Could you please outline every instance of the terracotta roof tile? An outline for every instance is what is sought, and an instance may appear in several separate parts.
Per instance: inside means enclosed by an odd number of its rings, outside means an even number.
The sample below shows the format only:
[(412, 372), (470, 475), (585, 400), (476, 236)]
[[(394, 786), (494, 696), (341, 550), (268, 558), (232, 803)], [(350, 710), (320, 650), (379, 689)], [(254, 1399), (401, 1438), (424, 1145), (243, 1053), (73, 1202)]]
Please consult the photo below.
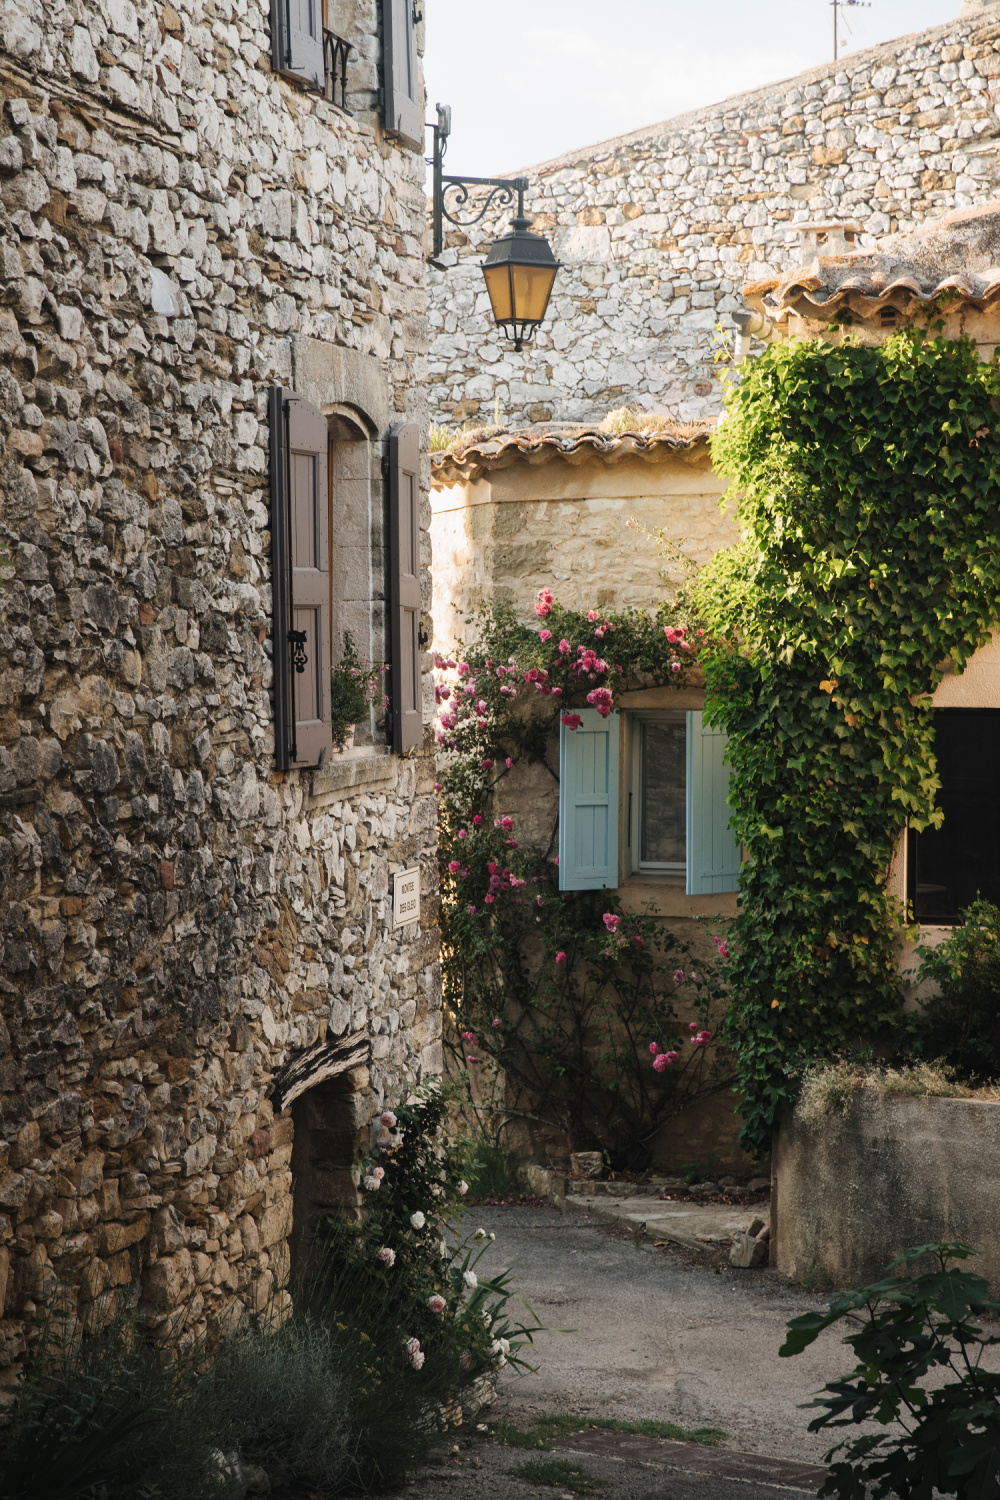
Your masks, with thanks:
[(827, 319), (845, 307), (864, 320), (890, 305), (904, 312), (913, 304), (927, 307), (948, 294), (949, 301), (981, 310), (992, 306), (1000, 296), (1000, 201), (974, 208), (958, 210), (915, 231), (886, 237), (876, 247), (817, 258), (808, 266), (745, 285), (744, 298), (770, 319), (792, 311), (807, 319)]
[(670, 452), (688, 449), (705, 440), (714, 428), (714, 421), (684, 424), (679, 423), (646, 431), (602, 432), (598, 427), (572, 426), (514, 431), (474, 440), (467, 447), (455, 446), (431, 454), (433, 488), (443, 488), (459, 482), (472, 482), (488, 470), (507, 467), (518, 462), (540, 465), (558, 459), (571, 464), (578, 464), (594, 458), (610, 464), (636, 457), (648, 462), (662, 461)]

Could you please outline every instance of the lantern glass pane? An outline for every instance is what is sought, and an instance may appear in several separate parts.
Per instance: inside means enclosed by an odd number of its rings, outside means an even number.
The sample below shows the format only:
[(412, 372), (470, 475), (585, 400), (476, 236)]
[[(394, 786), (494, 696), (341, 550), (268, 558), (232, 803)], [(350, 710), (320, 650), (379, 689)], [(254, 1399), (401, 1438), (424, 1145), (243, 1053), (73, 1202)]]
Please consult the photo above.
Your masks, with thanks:
[(544, 317), (555, 276), (555, 267), (514, 265), (511, 269), (512, 273), (515, 316), (519, 322), (541, 322)]
[(509, 266), (506, 262), (496, 266), (484, 268), (484, 274), (495, 321), (499, 323), (510, 321), (514, 315), (512, 302)]

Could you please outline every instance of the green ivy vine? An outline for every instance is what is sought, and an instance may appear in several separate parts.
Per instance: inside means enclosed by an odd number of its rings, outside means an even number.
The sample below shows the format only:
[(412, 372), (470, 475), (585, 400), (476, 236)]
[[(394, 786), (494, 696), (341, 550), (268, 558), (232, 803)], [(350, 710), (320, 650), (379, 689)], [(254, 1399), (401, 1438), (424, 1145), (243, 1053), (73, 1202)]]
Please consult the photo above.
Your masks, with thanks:
[(896, 1032), (901, 1001), (895, 944), (903, 918), (887, 886), (891, 858), (907, 820), (917, 829), (940, 822), (930, 696), (946, 670), (961, 671), (1000, 615), (1000, 366), (978, 360), (973, 344), (903, 331), (879, 347), (809, 341), (779, 344), (746, 365), (712, 445), (715, 465), (738, 492), (742, 542), (710, 563), (695, 585), (696, 603), (713, 644), (701, 653), (711, 717), (728, 733), (734, 827), (747, 852), (730, 978), (733, 993), (727, 1035), (739, 1058), (746, 1148), (767, 1151), (776, 1112), (796, 1095), (798, 1077), (809, 1061), (851, 1054)]

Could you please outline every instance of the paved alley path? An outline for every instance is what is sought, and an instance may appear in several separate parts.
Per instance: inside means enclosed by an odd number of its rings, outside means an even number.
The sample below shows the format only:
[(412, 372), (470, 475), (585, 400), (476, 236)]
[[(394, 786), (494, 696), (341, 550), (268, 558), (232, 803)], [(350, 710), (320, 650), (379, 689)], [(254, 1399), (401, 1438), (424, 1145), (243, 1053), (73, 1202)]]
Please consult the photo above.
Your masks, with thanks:
[[(460, 1456), (442, 1457), (406, 1491), (407, 1500), (454, 1496), (462, 1500), (528, 1500), (532, 1496), (560, 1497), (560, 1489), (517, 1477), (513, 1471), (528, 1461), (550, 1457), (574, 1463), (602, 1484), (593, 1493), (610, 1500), (773, 1500), (818, 1488), (817, 1465), (830, 1443), (806, 1432), (810, 1414), (798, 1409), (827, 1379), (850, 1368), (850, 1353), (831, 1332), (796, 1359), (781, 1360), (777, 1353), (789, 1318), (822, 1305), (820, 1298), (783, 1286), (766, 1271), (712, 1271), (716, 1259), (694, 1266), (674, 1252), (613, 1235), (585, 1218), (547, 1208), (472, 1208), (466, 1222), (498, 1237), (479, 1266), (482, 1273), (513, 1267), (519, 1289), (548, 1331), (535, 1337), (535, 1375), (503, 1374), (497, 1403), (485, 1416), (491, 1424), (501, 1416), (523, 1428), (544, 1413), (564, 1412), (599, 1415), (632, 1422), (652, 1418), (690, 1427), (719, 1426), (729, 1435), (721, 1451), (590, 1432), (580, 1439), (566, 1438), (549, 1455), (472, 1441), (463, 1434)], [(764, 1455), (777, 1461), (756, 1471), (738, 1455)]]

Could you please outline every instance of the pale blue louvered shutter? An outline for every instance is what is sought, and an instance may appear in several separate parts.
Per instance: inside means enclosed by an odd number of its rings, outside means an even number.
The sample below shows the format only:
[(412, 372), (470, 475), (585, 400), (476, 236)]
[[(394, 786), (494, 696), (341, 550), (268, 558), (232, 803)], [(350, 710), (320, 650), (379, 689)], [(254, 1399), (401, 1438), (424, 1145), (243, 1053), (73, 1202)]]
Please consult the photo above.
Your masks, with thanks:
[(618, 884), (619, 769), (619, 715), (604, 718), (594, 709), (580, 711), (581, 725), (576, 730), (560, 725), (560, 768), (559, 889), (568, 890), (615, 888)]
[(727, 737), (722, 731), (709, 727), (702, 711), (687, 712), (687, 864), (686, 891), (688, 895), (717, 894), (737, 891), (740, 863), (740, 850), (729, 824), (731, 813), (728, 801), (729, 771), (724, 760)]

